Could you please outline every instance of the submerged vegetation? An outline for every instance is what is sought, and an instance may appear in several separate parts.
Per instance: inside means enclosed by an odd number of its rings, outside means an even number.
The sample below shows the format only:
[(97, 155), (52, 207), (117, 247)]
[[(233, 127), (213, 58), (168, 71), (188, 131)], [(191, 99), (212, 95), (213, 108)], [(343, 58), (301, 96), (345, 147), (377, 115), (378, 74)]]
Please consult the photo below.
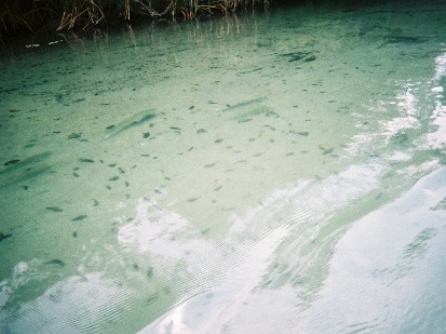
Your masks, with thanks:
[(250, 8), (263, 7), (269, 7), (269, 0), (1, 0), (0, 5), (0, 37), (14, 34), (24, 31), (31, 31), (45, 27), (59, 31), (75, 29), (81, 29), (86, 30), (99, 25), (107, 24), (107, 21), (119, 19), (125, 21), (144, 16), (154, 20), (167, 17), (173, 19), (180, 17), (187, 19), (193, 19), (200, 15), (222, 14)]

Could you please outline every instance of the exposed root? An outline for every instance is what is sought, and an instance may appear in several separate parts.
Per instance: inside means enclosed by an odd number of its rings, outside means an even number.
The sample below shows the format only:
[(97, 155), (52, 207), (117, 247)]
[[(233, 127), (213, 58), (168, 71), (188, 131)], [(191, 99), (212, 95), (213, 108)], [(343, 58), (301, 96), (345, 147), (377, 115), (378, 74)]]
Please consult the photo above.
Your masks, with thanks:
[[(102, 23), (107, 23), (107, 16), (119, 16), (128, 22), (135, 16), (148, 16), (154, 20), (166, 17), (174, 21), (177, 16), (181, 16), (186, 20), (193, 20), (202, 15), (209, 16), (217, 13), (225, 14), (263, 5), (266, 10), (270, 4), (269, 0), (122, 0), (118, 1), (110, 0), (67, 0), (63, 1), (57, 0), (35, 0), (28, 2), (34, 6), (23, 11), (17, 4), (16, 0), (0, 0), (5, 2), (0, 5), (0, 33), (14, 30), (16, 26), (25, 26), (31, 30), (32, 26), (44, 24), (51, 21), (57, 16), (60, 20), (56, 32), (74, 29), (78, 27), (84, 30), (93, 28)], [(155, 9), (151, 3), (156, 3)]]

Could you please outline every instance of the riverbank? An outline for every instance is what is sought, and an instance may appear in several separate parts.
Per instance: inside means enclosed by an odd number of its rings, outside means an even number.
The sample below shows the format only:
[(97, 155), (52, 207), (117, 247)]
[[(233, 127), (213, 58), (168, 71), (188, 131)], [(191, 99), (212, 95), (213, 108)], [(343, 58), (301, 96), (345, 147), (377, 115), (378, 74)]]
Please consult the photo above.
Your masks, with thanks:
[(6, 0), (0, 6), (0, 39), (6, 39), (16, 36), (27, 35), (35, 31), (46, 30), (61, 32), (76, 30), (87, 31), (91, 29), (99, 28), (120, 22), (129, 22), (142, 19), (153, 21), (166, 20), (190, 20), (200, 17), (204, 17), (212, 15), (220, 15), (258, 8), (269, 8), (270, 4), (269, 0), (218, 0), (214, 1), (186, 0), (173, 1), (169, 0), (107, 0), (103, 1), (97, 0), (73, 0), (63, 1), (41, 0)]
[[(256, 10), (261, 11), (287, 6), (334, 6), (348, 10), (354, 8), (376, 4), (376, 1), (362, 0), (351, 1), (339, 0), (234, 0), (129, 0), (70, 0), (64, 1), (42, 0), (4, 0), (0, 5), (0, 42), (8, 45), (11, 41), (41, 34), (62, 33), (73, 32), (80, 34), (98, 29), (102, 30), (127, 24), (137, 24), (141, 22), (153, 24), (167, 24), (239, 13)], [(387, 2), (387, 0), (382, 0), (378, 2)]]

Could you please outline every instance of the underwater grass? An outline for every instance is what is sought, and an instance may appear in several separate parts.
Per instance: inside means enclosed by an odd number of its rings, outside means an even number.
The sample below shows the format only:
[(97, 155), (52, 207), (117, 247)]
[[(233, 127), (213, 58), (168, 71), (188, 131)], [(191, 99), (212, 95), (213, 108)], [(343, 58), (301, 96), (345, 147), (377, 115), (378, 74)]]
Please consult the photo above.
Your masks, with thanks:
[(22, 32), (29, 32), (44, 27), (59, 31), (75, 29), (87, 30), (95, 26), (107, 24), (108, 19), (129, 21), (134, 18), (147, 17), (153, 20), (164, 18), (174, 18), (179, 16), (189, 20), (201, 15), (223, 14), (256, 7), (269, 7), (269, 0), (2, 0), (0, 4), (0, 39), (4, 36), (18, 34)]

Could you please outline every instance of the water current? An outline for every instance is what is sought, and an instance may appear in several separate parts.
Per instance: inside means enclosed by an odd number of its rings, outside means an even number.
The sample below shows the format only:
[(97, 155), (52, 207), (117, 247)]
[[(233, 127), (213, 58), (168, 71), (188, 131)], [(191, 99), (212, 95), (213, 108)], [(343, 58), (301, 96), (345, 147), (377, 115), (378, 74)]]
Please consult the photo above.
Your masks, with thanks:
[(443, 259), (446, 249), (446, 112), (444, 91), (446, 76), (446, 3), (403, 4), (399, 2), (365, 7), (296, 7), (176, 24), (172, 22), (123, 29), (113, 33), (99, 30), (81, 39), (69, 33), (35, 47), (23, 44), (1, 50), (0, 67), (0, 333), (443, 333), (446, 323), (446, 267)]

